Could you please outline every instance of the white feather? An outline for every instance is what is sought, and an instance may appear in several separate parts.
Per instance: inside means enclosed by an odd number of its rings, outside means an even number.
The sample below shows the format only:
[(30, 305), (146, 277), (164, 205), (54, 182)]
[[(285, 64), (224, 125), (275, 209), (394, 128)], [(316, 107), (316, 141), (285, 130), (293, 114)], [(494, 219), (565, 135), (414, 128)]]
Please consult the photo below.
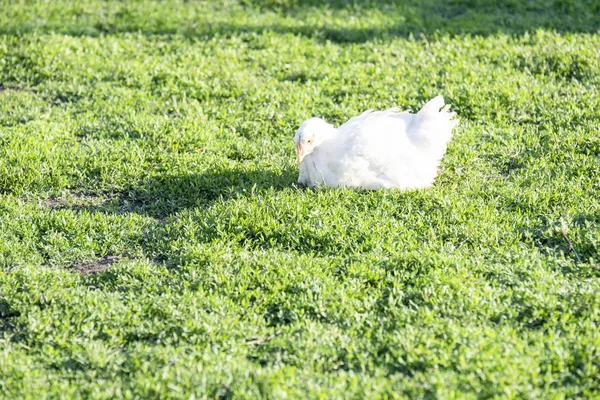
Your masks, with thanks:
[(349, 120), (339, 128), (335, 129), (321, 120), (312, 119), (303, 124), (296, 136), (296, 142), (302, 141), (302, 136), (308, 132), (317, 139), (318, 144), (305, 156), (300, 165), (299, 183), (312, 187), (322, 185), (330, 187), (344, 186), (371, 189), (388, 188), (411, 189), (426, 188), (432, 185), (436, 177), (440, 161), (444, 154), (453, 129), (459, 121), (454, 118), (455, 113), (451, 113), (442, 96), (437, 96), (426, 104), (418, 113), (402, 112), (395, 108), (377, 112), (369, 110)]

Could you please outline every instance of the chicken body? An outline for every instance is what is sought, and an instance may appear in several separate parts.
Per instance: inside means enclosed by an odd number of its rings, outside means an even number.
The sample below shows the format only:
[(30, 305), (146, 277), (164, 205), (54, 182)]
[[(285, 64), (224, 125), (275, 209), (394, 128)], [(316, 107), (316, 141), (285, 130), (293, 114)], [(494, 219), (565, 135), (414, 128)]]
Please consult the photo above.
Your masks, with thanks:
[(440, 161), (444, 154), (453, 129), (458, 122), (450, 111), (442, 96), (438, 96), (427, 103), (418, 113), (400, 112), (396, 109), (376, 112), (369, 110), (358, 116), (351, 119), (337, 129), (325, 123), (304, 123), (296, 137), (298, 145), (306, 135), (319, 144), (301, 159), (298, 183), (311, 187), (318, 186), (336, 187), (340, 186), (357, 187), (368, 189), (390, 188), (407, 189), (427, 188), (433, 184), (437, 175)]

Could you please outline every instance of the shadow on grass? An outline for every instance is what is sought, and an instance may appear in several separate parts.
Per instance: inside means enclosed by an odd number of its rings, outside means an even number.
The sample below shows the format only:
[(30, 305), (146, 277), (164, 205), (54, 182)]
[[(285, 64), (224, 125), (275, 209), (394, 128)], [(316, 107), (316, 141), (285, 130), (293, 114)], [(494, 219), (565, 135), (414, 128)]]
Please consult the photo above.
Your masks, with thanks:
[[(464, 0), (444, 1), (438, 0), (406, 1), (372, 0), (363, 2), (343, 0), (318, 1), (314, 0), (244, 0), (243, 4), (256, 15), (267, 12), (280, 14), (281, 22), (261, 23), (260, 18), (255, 23), (239, 22), (233, 17), (228, 20), (234, 22), (215, 22), (202, 17), (206, 10), (192, 2), (177, 5), (177, 16), (157, 11), (156, 4), (143, 12), (137, 7), (122, 3), (101, 15), (90, 12), (86, 14), (77, 8), (66, 5), (45, 16), (36, 16), (21, 20), (15, 18), (0, 28), (1, 34), (21, 34), (29, 32), (55, 32), (75, 36), (96, 36), (109, 34), (140, 33), (150, 36), (159, 35), (179, 35), (191, 38), (229, 37), (247, 34), (261, 34), (269, 32), (295, 35), (338, 43), (358, 43), (401, 36), (438, 33), (454, 35), (487, 35), (501, 33), (520, 35), (540, 28), (562, 32), (597, 32), (600, 28), (600, 3), (595, 0), (563, 1), (551, 0), (535, 0), (523, 2), (512, 0), (502, 0), (491, 2), (487, 0)], [(311, 21), (308, 16), (332, 13), (334, 19), (344, 20), (353, 15), (386, 15), (387, 24), (361, 28), (336, 26), (327, 19), (317, 22), (301, 24), (297, 21)], [(217, 16), (222, 16), (226, 10), (217, 10)]]
[(0, 298), (0, 332), (13, 333), (15, 330), (15, 326), (12, 322), (12, 318), (20, 316), (20, 312), (14, 309), (9, 301), (3, 298)]
[(75, 206), (71, 208), (97, 212), (118, 214), (130, 212), (146, 215), (159, 219), (176, 213), (184, 209), (198, 207), (209, 207), (215, 200), (232, 198), (270, 190), (280, 190), (291, 187), (297, 182), (297, 171), (289, 167), (279, 172), (261, 170), (257, 171), (249, 171), (238, 169), (211, 171), (198, 174), (176, 175), (167, 174), (149, 178), (132, 185), (120, 192), (111, 200), (99, 204)]
[(569, 221), (551, 220), (541, 225), (531, 229), (527, 233), (529, 239), (542, 255), (563, 258), (572, 262), (560, 267), (561, 273), (573, 275), (584, 278), (600, 277), (600, 243), (598, 239), (600, 230), (600, 213), (583, 213), (575, 216)]

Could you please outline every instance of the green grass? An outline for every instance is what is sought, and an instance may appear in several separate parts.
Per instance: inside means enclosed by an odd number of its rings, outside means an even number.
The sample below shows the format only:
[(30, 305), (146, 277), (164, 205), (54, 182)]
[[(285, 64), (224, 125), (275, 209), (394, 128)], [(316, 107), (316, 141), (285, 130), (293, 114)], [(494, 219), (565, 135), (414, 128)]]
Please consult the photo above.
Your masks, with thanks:
[[(382, 397), (491, 398), (592, 398), (600, 395), (600, 5), (597, 0), (482, 1), (478, 0), (383, 2), (272, 0), (204, 2), (112, 1), (5, 1), (0, 2), (0, 397), (5, 398), (256, 398)], [(337, 124), (368, 108), (399, 106), (415, 110), (436, 94), (443, 94), (462, 120), (449, 147), (436, 186), (426, 191), (307, 190), (298, 186), (292, 133), (304, 119), (317, 115)]]

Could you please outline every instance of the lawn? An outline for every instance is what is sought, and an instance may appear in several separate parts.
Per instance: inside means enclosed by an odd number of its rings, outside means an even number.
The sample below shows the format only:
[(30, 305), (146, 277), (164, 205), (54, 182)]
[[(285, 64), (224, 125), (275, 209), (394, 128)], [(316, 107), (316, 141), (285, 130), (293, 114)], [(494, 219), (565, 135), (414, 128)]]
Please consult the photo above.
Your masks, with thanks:
[[(159, 398), (599, 398), (600, 394), (600, 0), (309, 1), (293, 0), (150, 1), (0, 1), (0, 398)], [(440, 93), (461, 117), (433, 189), (418, 191), (311, 190), (298, 186), (293, 134), (303, 120), (317, 115), (337, 125), (369, 108), (399, 107), (415, 110)]]

